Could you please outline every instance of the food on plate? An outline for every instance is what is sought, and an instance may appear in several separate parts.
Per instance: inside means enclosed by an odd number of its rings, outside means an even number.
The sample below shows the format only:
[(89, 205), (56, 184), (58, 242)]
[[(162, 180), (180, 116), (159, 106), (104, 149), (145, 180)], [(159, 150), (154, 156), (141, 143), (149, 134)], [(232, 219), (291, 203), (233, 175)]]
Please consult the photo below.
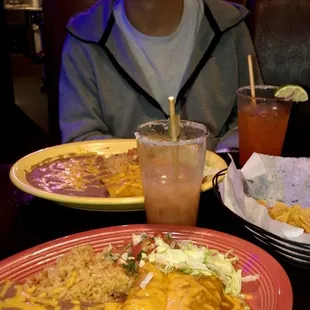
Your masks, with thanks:
[(30, 171), (26, 172), (26, 179), (32, 185), (38, 188), (49, 192), (74, 196), (97, 197), (128, 197), (143, 196), (139, 163), (136, 148), (124, 153), (113, 155), (109, 157), (105, 157), (96, 153), (87, 153), (81, 154), (73, 153), (55, 158), (50, 158), (32, 167)]
[(55, 265), (49, 266), (25, 283), (25, 288), (26, 292), (31, 292), (38, 296), (43, 294), (47, 297), (58, 299), (73, 300), (77, 299), (81, 302), (85, 303), (89, 302), (94, 303), (104, 303), (108, 301), (120, 301), (124, 295), (127, 295), (134, 281), (134, 277), (126, 272), (123, 267), (115, 264), (107, 255), (108, 248), (99, 253), (95, 253), (93, 249), (89, 244), (84, 246), (75, 248), (67, 254), (59, 258)]
[(242, 310), (250, 309), (242, 292), (242, 283), (257, 280), (259, 275), (248, 275), (243, 278), (242, 271), (235, 268), (235, 263), (239, 259), (230, 252), (223, 254), (218, 251), (195, 245), (190, 240), (182, 241), (175, 241), (170, 234), (164, 235), (160, 233), (153, 237), (144, 233), (140, 235), (133, 235), (132, 242), (123, 246), (108, 246), (98, 253), (89, 245), (84, 245), (73, 249), (68, 253), (59, 258), (55, 264), (47, 267), (36, 275), (28, 279), (23, 283), (14, 282), (8, 280), (0, 283), (0, 309), (41, 310), (128, 310), (177, 309), (200, 309), (221, 310), (238, 309)]
[(310, 233), (310, 208), (303, 208), (299, 205), (289, 206), (281, 202), (277, 202), (272, 206), (268, 206), (267, 202), (263, 200), (257, 200), (258, 203), (268, 208), (268, 213), (271, 218), (278, 221), (300, 228), (304, 229), (304, 233)]
[[(141, 179), (139, 161), (137, 153), (137, 149), (132, 149), (125, 153), (116, 154), (108, 157), (95, 153), (72, 153), (65, 155), (58, 156), (55, 158), (49, 158), (31, 167), (30, 171), (26, 171), (26, 180), (33, 186), (42, 190), (58, 194), (87, 197), (109, 197), (113, 198), (136, 197), (143, 196), (143, 191)], [(205, 165), (203, 182), (209, 181), (219, 170)]]
[(166, 309), (167, 299), (167, 281), (164, 273), (157, 268), (153, 265), (147, 262), (139, 271), (134, 287), (131, 290), (126, 301), (121, 309), (127, 310), (146, 309)]
[(182, 304), (188, 304), (190, 309), (203, 309), (204, 305), (208, 305), (210, 309), (220, 309), (223, 298), (223, 284), (221, 280), (215, 276), (202, 276), (196, 279), (194, 276), (188, 275), (181, 273), (172, 273), (168, 275), (169, 280), (168, 291), (168, 297), (167, 304), (172, 305), (170, 309), (178, 309), (182, 308)]

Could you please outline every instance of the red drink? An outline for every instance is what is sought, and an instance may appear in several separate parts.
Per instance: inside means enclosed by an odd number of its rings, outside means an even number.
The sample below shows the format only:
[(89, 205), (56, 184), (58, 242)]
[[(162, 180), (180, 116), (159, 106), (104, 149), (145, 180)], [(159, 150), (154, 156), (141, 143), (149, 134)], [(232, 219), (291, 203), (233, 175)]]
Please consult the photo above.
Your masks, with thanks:
[(256, 86), (256, 95), (255, 102), (249, 95), (249, 87), (242, 88), (237, 91), (238, 97), (238, 121), (240, 161), (240, 165), (243, 166), (254, 152), (269, 155), (280, 156), (282, 151), (283, 143), (285, 138), (291, 107), (291, 102), (281, 99), (272, 97), (272, 95), (277, 88), (273, 86)]

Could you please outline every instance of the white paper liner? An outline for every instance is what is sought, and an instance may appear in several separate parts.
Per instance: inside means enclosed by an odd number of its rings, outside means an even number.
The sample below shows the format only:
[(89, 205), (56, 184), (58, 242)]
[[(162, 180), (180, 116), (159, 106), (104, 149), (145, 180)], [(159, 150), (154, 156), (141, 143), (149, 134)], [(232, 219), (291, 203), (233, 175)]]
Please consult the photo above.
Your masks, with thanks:
[(265, 199), (270, 206), (276, 201), (281, 201), (290, 206), (298, 204), (302, 207), (310, 207), (310, 159), (306, 158), (287, 158), (270, 156), (254, 153), (241, 170), (238, 170), (233, 160), (229, 166), (227, 173), (223, 181), (219, 185), (219, 189), (223, 203), (232, 211), (247, 221), (260, 227), (280, 237), (294, 241), (310, 244), (310, 234), (304, 233), (304, 230), (272, 219), (268, 213), (267, 208), (257, 203), (255, 199)]

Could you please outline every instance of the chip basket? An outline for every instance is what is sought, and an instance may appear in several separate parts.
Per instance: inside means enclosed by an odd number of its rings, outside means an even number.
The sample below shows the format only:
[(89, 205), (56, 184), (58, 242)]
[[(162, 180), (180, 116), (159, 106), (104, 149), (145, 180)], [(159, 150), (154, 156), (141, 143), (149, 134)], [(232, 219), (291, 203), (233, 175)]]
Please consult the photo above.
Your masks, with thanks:
[(234, 219), (238, 221), (250, 233), (255, 243), (264, 248), (270, 253), (274, 254), (275, 256), (279, 256), (283, 260), (298, 267), (310, 270), (310, 244), (300, 243), (302, 242), (297, 242), (280, 237), (258, 226), (247, 221), (235, 213), (223, 204), (219, 190), (219, 178), (226, 174), (227, 168), (218, 172), (213, 178), (212, 182), (214, 191), (217, 197), (221, 203), (231, 215)]

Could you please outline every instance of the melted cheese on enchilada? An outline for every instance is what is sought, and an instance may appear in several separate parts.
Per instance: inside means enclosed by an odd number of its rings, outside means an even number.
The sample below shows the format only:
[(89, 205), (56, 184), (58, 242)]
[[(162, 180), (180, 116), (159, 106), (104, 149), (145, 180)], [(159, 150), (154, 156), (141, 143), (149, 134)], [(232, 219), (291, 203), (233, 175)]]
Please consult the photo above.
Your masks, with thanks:
[[(205, 276), (197, 277), (179, 272), (173, 272), (166, 275), (163, 273), (152, 264), (146, 263), (145, 267), (140, 270), (139, 275), (134, 286), (130, 292), (125, 304), (119, 309), (124, 310), (199, 310), (243, 310), (248, 308), (243, 301), (238, 298), (224, 295), (223, 285), (222, 281), (215, 276)], [(149, 273), (152, 273), (152, 279), (145, 288), (141, 288), (141, 283)]]
[(202, 277), (197, 279), (193, 276), (180, 273), (171, 273), (167, 275), (168, 280), (167, 299), (167, 310), (197, 310), (201, 309), (216, 310), (220, 310), (222, 301), (223, 291), (222, 282), (214, 276), (210, 277)]
[[(138, 277), (134, 286), (130, 292), (124, 306), (120, 309), (125, 310), (151, 310), (155, 309), (160, 310), (165, 310), (167, 303), (167, 296), (166, 292), (167, 288), (167, 280), (165, 274), (163, 273), (153, 265), (149, 263), (146, 263), (144, 268), (140, 269)], [(139, 286), (149, 272), (153, 276), (151, 280), (145, 288), (142, 288)]]
[[(78, 301), (74, 300), (65, 302), (55, 299), (41, 296), (34, 297), (24, 292), (22, 285), (14, 285), (14, 283), (9, 281), (3, 284), (0, 289), (0, 310), (87, 310), (172, 310), (244, 310), (249, 308), (243, 300), (235, 297), (224, 295), (223, 284), (216, 276), (207, 276), (196, 277), (179, 272), (173, 272), (166, 275), (155, 266), (147, 262), (144, 267), (139, 269), (139, 274), (124, 304), (120, 302), (108, 302), (104, 304), (94, 304), (84, 305)], [(145, 279), (149, 280), (145, 284)]]

